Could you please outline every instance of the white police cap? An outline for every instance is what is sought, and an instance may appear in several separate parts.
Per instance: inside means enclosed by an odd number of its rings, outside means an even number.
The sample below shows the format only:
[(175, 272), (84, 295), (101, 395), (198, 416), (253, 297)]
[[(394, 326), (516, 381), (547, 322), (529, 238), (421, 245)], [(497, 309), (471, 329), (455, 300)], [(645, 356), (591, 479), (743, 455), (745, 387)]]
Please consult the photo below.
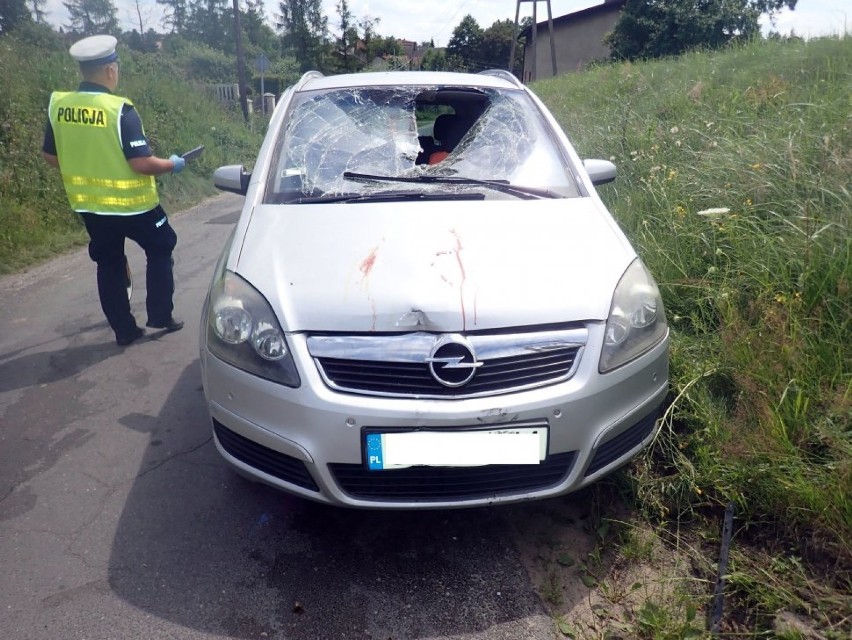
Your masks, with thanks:
[(95, 35), (80, 40), (73, 44), (69, 51), (70, 55), (76, 60), (81, 63), (92, 64), (106, 64), (117, 60), (118, 56), (116, 51), (117, 39), (109, 35)]

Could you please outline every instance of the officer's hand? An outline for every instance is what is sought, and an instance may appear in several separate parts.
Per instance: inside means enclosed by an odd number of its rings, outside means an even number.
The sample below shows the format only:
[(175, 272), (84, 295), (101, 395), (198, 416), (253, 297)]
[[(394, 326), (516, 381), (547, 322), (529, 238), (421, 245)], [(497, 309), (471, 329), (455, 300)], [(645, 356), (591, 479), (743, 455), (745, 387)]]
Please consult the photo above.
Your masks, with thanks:
[(175, 174), (179, 173), (184, 167), (186, 163), (185, 159), (177, 155), (172, 154), (169, 159), (173, 162), (174, 166), (171, 173)]

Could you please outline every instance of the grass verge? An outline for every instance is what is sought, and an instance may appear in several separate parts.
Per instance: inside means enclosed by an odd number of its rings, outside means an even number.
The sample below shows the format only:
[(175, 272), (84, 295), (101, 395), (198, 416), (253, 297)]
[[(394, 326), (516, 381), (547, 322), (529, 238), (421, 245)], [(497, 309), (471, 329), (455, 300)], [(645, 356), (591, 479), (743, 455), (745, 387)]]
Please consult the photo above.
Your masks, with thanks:
[[(771, 630), (780, 612), (804, 616), (824, 634), (850, 633), (852, 578), (852, 435), (850, 398), (852, 326), (850, 187), (852, 183), (852, 40), (832, 38), (812, 41), (764, 41), (714, 53), (694, 53), (676, 59), (606, 66), (537, 83), (533, 88), (552, 110), (584, 157), (610, 157), (619, 167), (619, 180), (599, 191), (660, 284), (672, 328), (671, 399), (657, 441), (624, 475), (627, 499), (638, 508), (639, 522), (703, 550), (703, 541), (714, 539), (726, 504), (736, 505), (736, 528), (728, 592), (728, 629), (745, 634)], [(652, 607), (645, 612), (648, 624), (662, 615)], [(654, 634), (638, 637), (686, 637)]]

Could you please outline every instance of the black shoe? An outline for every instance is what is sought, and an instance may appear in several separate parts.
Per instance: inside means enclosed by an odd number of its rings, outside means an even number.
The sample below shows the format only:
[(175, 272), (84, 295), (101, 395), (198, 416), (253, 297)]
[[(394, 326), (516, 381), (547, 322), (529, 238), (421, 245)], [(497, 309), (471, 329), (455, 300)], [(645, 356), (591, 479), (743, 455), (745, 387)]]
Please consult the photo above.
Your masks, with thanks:
[(126, 346), (130, 344), (145, 334), (145, 330), (140, 327), (136, 327), (133, 331), (125, 336), (121, 336), (116, 338), (117, 345), (122, 346)]
[(146, 326), (151, 328), (164, 330), (165, 333), (174, 332), (182, 329), (184, 325), (184, 321), (171, 317), (164, 323), (153, 323), (150, 321), (146, 323)]

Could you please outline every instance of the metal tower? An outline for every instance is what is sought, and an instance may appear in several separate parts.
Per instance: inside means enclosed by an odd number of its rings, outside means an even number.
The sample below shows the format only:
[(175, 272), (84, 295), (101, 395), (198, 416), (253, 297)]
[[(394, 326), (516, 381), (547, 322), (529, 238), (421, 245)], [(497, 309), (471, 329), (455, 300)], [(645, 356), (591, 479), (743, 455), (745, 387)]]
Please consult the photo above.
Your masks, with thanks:
[(553, 24), (550, 0), (517, 0), (516, 5), (516, 10), (509, 62), (509, 71), (512, 72), (519, 24), (520, 7), (523, 2), (533, 2), (533, 13), (532, 40), (533, 44), (532, 75), (531, 79), (535, 80), (537, 75), (536, 70), (537, 46), (537, 2), (544, 1), (547, 5), (548, 23), (550, 42), (552, 66), (553, 77), (557, 75), (556, 57)]

